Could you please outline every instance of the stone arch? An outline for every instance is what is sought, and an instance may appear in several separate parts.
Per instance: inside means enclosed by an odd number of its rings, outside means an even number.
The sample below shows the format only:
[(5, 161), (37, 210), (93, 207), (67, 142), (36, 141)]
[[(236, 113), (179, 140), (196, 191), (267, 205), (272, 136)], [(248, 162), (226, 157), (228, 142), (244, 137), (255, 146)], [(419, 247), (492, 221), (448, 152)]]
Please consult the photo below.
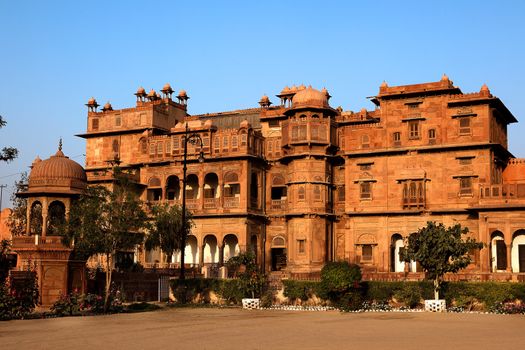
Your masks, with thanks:
[(158, 201), (162, 199), (162, 191), (161, 182), (159, 178), (155, 176), (153, 176), (148, 180), (147, 199), (149, 201)]
[(520, 229), (515, 231), (513, 235), (512, 243), (511, 248), (511, 262), (512, 272), (519, 273), (525, 273), (525, 229)]
[(41, 202), (37, 200), (32, 203), (30, 210), (29, 220), (30, 234), (35, 234), (40, 235), (42, 234), (43, 218), (43, 210), (42, 204)]
[(505, 242), (504, 235), (500, 230), (496, 230), (491, 233), (490, 246), (490, 259), (491, 271), (495, 272), (498, 271), (505, 271), (508, 265), (507, 256), (507, 247)]
[(275, 236), (272, 240), (271, 244), (271, 248), (286, 248), (286, 240), (281, 236)]
[(48, 207), (47, 226), (47, 234), (58, 234), (59, 227), (65, 223), (66, 217), (66, 206), (62, 201), (58, 200), (54, 200), (54, 201), (50, 203)]
[(396, 233), (391, 236), (390, 249), (390, 272), (404, 272), (404, 267), (405, 263), (401, 258), (401, 252), (404, 247), (404, 243), (403, 238), (400, 233)]
[(238, 255), (240, 253), (240, 249), (237, 236), (234, 234), (228, 234), (224, 237), (223, 242), (223, 261), (226, 262), (231, 258)]
[[(198, 241), (195, 235), (188, 235), (186, 243), (185, 252), (185, 263), (193, 265), (198, 265), (199, 261), (199, 256)], [(180, 263), (180, 258), (179, 261)]]
[(280, 174), (274, 174), (272, 180), (272, 186), (285, 186), (285, 181), (284, 177)]
[(216, 236), (212, 234), (209, 234), (204, 237), (203, 244), (203, 263), (218, 263), (219, 261), (219, 256), (217, 240)]
[(236, 172), (230, 171), (224, 175), (224, 183), (237, 183), (239, 182), (238, 178), (238, 174)]
[(199, 197), (199, 180), (197, 175), (195, 174), (189, 174), (186, 179), (186, 189), (185, 187), (186, 194), (186, 198), (189, 199), (198, 199)]
[(205, 175), (204, 180), (204, 198), (218, 198), (220, 194), (219, 195), (218, 186), (218, 177), (216, 173), (210, 172)]
[(166, 195), (168, 200), (176, 200), (180, 198), (180, 181), (177, 175), (169, 175), (166, 181)]

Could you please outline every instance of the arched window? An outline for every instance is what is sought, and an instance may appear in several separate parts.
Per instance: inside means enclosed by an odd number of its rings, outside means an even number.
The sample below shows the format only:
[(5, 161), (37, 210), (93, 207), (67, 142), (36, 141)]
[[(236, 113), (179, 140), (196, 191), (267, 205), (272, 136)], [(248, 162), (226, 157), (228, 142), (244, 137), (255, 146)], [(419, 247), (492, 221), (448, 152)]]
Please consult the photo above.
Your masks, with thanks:
[(61, 201), (54, 201), (49, 205), (48, 212), (48, 220), (47, 224), (48, 228), (47, 233), (50, 234), (57, 234), (60, 226), (65, 223), (65, 215), (66, 211), (65, 206)]

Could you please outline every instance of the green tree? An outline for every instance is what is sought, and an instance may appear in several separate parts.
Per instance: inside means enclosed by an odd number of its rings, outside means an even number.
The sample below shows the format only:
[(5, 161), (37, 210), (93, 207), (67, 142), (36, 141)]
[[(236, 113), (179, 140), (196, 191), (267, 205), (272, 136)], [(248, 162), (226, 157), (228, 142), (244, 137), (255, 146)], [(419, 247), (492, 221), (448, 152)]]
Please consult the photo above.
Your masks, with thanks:
[(468, 232), (468, 228), (463, 227), (459, 224), (446, 228), (442, 223), (427, 222), (427, 226), (420, 229), (408, 237), (407, 244), (402, 254), (405, 261), (418, 261), (426, 273), (426, 278), (434, 281), (434, 296), (436, 300), (439, 299), (439, 291), (443, 278), (444, 274), (450, 272), (455, 273), (465, 268), (472, 262), (468, 252), (474, 249), (481, 249), (483, 244), (470, 237), (463, 238)]
[[(184, 232), (182, 232), (183, 227), (182, 222), (182, 212), (181, 207), (177, 205), (171, 206), (167, 204), (163, 204), (159, 205), (155, 205), (152, 209), (152, 220), (150, 230), (145, 242), (146, 249), (150, 250), (156, 248), (160, 248), (167, 256), (171, 257), (176, 251), (181, 251), (181, 254), (183, 254), (182, 240)], [(186, 217), (185, 234), (188, 235), (193, 225), (190, 213), (186, 212)]]
[(134, 190), (133, 186), (126, 175), (116, 166), (113, 170), (115, 179), (111, 189), (102, 186), (90, 187), (71, 206), (68, 220), (58, 231), (65, 235), (63, 240), (65, 244), (74, 246), (75, 251), (85, 258), (97, 255), (103, 256), (106, 270), (104, 309), (108, 311), (109, 305), (113, 266), (118, 252), (134, 249), (139, 244), (143, 242), (144, 236), (142, 232), (147, 226), (147, 216), (143, 209), (142, 204)]
[[(0, 152), (0, 161), (8, 162), (13, 160), (14, 159), (18, 156), (18, 151), (16, 148), (10, 147), (4, 147)], [(4, 117), (0, 116), (0, 128), (4, 127), (7, 123), (3, 118)]]
[(13, 236), (18, 236), (25, 235), (26, 231), (27, 219), (26, 212), (27, 214), (27, 198), (19, 197), (16, 194), (27, 190), (28, 181), (28, 177), (27, 172), (23, 172), (21, 175), (19, 180), (15, 182), (15, 190), (11, 196), (12, 207), (12, 211), (8, 219), (7, 224)]

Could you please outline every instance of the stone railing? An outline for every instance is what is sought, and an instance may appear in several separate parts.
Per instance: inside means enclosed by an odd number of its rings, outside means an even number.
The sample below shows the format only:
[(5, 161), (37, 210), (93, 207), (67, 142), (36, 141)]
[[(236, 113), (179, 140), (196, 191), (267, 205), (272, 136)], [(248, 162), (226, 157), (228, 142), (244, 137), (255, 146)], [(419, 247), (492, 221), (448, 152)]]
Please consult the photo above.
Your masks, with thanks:
[(275, 200), (271, 200), (271, 209), (274, 210), (285, 210), (287, 205), (286, 204), (286, 199), (279, 199)]
[(224, 197), (224, 205), (223, 203), (224, 208), (238, 208), (240, 205), (240, 201), (239, 197)]
[(219, 207), (219, 198), (204, 198), (204, 209), (215, 209)]
[(517, 184), (504, 184), (496, 185), (480, 184), (480, 199), (503, 199), (507, 200), (518, 199), (525, 199), (525, 183)]

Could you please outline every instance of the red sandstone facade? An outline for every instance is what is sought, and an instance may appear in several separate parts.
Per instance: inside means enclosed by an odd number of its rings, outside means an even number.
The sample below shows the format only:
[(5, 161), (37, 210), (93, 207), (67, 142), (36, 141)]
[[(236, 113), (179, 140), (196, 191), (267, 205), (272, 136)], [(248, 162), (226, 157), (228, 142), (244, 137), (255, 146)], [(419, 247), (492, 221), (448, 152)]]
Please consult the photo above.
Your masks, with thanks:
[[(345, 260), (360, 264), (371, 278), (417, 271), (417, 265), (400, 263), (399, 254), (404, 238), (431, 220), (451, 225), (457, 222), (469, 228), (471, 236), (487, 244), (480, 252), (472, 252), (474, 261), (467, 271), (472, 278), (495, 279), (517, 279), (520, 272), (525, 272), (525, 161), (514, 158), (507, 148), (507, 125), (517, 121), (504, 104), (484, 85), (479, 92), (465, 94), (445, 76), (438, 82), (390, 87), (384, 82), (372, 100), (377, 108), (372, 111), (349, 112), (329, 107), (329, 92), (302, 86), (284, 89), (277, 96), (281, 102), (274, 107), (265, 95), (258, 108), (191, 116), (187, 112), (188, 95), (182, 90), (173, 101), (171, 87), (167, 83), (161, 92), (138, 90), (136, 107), (114, 110), (108, 102), (100, 112), (94, 98), (88, 102), (87, 132), (80, 136), (87, 140), (85, 169), (89, 183), (103, 183), (109, 180), (110, 161), (119, 158), (121, 166), (134, 172), (136, 181), (143, 186), (142, 199), (148, 203), (164, 202), (180, 204), (182, 196), (182, 153), (185, 125), (202, 137), (205, 163), (196, 161), (200, 149), (190, 148), (186, 191), (187, 205), (196, 223), (186, 249), (186, 263), (197, 266), (218, 266), (237, 252), (250, 249), (257, 252), (258, 261), (268, 271), (280, 270), (298, 276), (317, 273), (327, 260)], [(134, 257), (146, 266), (177, 266), (178, 256), (166, 257), (159, 253), (137, 249)]]

